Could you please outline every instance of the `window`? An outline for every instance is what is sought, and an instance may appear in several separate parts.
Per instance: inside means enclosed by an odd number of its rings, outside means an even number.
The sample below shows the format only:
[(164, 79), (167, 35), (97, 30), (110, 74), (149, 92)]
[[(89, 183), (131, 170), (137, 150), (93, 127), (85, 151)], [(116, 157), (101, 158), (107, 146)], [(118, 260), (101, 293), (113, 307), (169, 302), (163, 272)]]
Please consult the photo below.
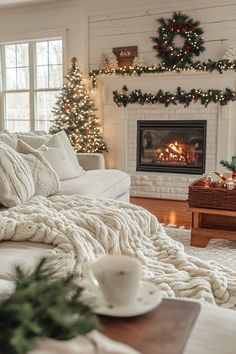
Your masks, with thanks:
[(56, 40), (37, 41), (9, 44), (2, 45), (2, 79), (3, 105), (3, 113), (4, 119), (3, 124), (3, 128), (13, 132), (18, 131), (41, 130), (48, 130), (53, 118), (51, 110), (55, 103), (61, 85), (63, 81), (63, 72), (62, 39), (54, 39)]

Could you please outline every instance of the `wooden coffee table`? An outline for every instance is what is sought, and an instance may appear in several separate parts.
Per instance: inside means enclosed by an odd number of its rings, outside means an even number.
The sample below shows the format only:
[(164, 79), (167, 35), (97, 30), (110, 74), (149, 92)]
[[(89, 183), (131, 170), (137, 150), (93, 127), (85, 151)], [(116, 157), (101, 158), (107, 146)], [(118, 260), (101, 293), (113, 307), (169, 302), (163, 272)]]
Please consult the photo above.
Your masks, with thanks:
[(190, 207), (189, 209), (192, 213), (192, 219), (191, 242), (191, 246), (200, 247), (206, 247), (210, 239), (213, 238), (232, 240), (236, 241), (236, 211), (222, 210), (216, 209), (198, 208)]
[(143, 354), (179, 354), (183, 353), (184, 348), (200, 310), (200, 304), (194, 302), (168, 299), (164, 299), (158, 307), (152, 311), (142, 316), (127, 318), (120, 318), (100, 316), (102, 327), (102, 333), (114, 340), (122, 342), (130, 346)]

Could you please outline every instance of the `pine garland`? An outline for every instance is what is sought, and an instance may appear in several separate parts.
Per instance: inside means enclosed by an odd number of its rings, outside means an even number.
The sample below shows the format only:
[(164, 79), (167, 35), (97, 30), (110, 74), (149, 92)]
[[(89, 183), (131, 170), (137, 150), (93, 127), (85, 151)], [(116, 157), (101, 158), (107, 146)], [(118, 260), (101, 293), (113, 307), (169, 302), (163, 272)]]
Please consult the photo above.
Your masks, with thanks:
[(84, 334), (99, 326), (97, 318), (92, 312), (91, 308), (81, 301), (82, 288), (75, 285), (75, 279), (76, 275), (69, 275), (64, 279), (56, 280), (52, 280), (54, 274), (45, 268), (45, 260), (43, 259), (32, 274), (26, 276), (18, 266), (16, 269), (16, 291), (9, 297), (0, 301), (0, 354), (24, 354), (33, 347), (36, 338), (52, 338), (60, 340), (66, 340), (74, 337), (79, 334)]
[(188, 92), (178, 87), (176, 93), (164, 92), (160, 90), (154, 95), (149, 92), (143, 93), (139, 88), (129, 93), (127, 86), (123, 86), (122, 92), (113, 91), (113, 100), (119, 107), (122, 106), (126, 107), (129, 104), (137, 103), (142, 105), (147, 104), (155, 104), (157, 103), (165, 105), (167, 107), (172, 104), (177, 105), (178, 103), (184, 105), (184, 107), (190, 106), (190, 103), (199, 101), (203, 105), (207, 107), (209, 103), (213, 102), (216, 103), (220, 103), (220, 105), (226, 105), (228, 102), (236, 100), (236, 92), (228, 88), (224, 91), (219, 90), (215, 89), (210, 89), (206, 91), (199, 89), (195, 90), (195, 88)]
[(177, 73), (193, 71), (204, 72), (217, 72), (221, 74), (229, 70), (236, 71), (236, 60), (232, 61), (226, 60), (213, 61), (210, 59), (206, 62), (202, 62), (198, 61), (190, 64), (183, 67), (175, 65), (171, 67), (166, 66), (165, 63), (149, 66), (144, 66), (134, 67), (132, 66), (114, 69), (92, 70), (90, 71), (89, 75), (92, 81), (92, 86), (95, 88), (97, 84), (97, 76), (104, 75), (111, 75), (116, 74), (114, 75), (130, 76), (135, 75), (140, 76), (143, 74), (160, 74), (166, 72), (173, 72)]

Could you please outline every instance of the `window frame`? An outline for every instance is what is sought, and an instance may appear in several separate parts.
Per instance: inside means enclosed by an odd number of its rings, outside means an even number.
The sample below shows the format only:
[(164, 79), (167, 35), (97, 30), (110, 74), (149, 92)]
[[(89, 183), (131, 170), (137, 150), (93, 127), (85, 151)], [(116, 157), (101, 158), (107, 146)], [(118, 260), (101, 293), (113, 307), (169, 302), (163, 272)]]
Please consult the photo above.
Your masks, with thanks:
[[(59, 90), (59, 88), (37, 88), (36, 85), (36, 43), (45, 41), (62, 40), (62, 83), (64, 78), (65, 68), (67, 65), (67, 30), (52, 31), (40, 33), (36, 34), (26, 34), (18, 38), (14, 35), (10, 36), (7, 41), (1, 41), (0, 37), (0, 51), (1, 61), (0, 65), (1, 71), (1, 105), (0, 112), (1, 116), (0, 123), (0, 130), (2, 131), (6, 129), (6, 97), (7, 93), (15, 93), (24, 92), (29, 93), (29, 121), (30, 131), (36, 130), (37, 119), (36, 115), (37, 105), (37, 96), (36, 98), (38, 92), (54, 92)], [(8, 45), (20, 44), (21, 43), (28, 43), (29, 67), (29, 89), (11, 90), (6, 90), (6, 76), (5, 53), (5, 46)]]

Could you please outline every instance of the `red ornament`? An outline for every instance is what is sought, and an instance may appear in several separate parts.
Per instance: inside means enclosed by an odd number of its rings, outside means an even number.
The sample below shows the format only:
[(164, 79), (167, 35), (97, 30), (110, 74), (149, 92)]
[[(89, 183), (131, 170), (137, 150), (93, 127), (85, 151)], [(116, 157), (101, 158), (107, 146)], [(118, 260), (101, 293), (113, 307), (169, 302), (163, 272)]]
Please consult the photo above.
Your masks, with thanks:
[(65, 110), (69, 110), (70, 109), (70, 105), (68, 104), (64, 104), (64, 108)]

